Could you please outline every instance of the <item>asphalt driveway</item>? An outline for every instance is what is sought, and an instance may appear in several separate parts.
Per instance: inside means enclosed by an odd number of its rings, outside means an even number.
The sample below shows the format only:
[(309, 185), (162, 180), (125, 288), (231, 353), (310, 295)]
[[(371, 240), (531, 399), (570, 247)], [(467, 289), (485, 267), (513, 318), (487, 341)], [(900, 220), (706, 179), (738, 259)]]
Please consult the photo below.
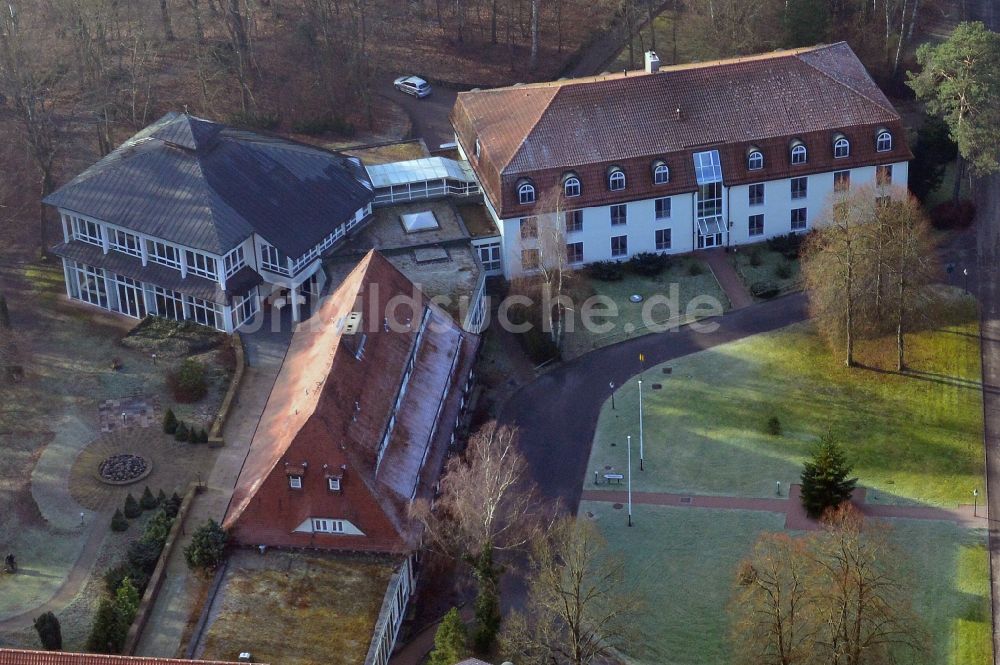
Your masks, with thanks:
[(418, 99), (395, 89), (392, 84), (396, 76), (392, 76), (384, 82), (382, 93), (404, 108), (409, 115), (413, 124), (412, 133), (413, 138), (423, 138), (428, 148), (433, 151), (438, 149), (442, 144), (454, 141), (453, 131), (448, 118), (457, 96), (457, 91), (439, 86), (433, 86), (432, 94), (422, 99)]
[(640, 372), (639, 353), (644, 354), (646, 368), (680, 357), (752, 335), (781, 328), (807, 319), (806, 298), (801, 292), (731, 311), (717, 318), (704, 320), (700, 324), (717, 323), (713, 332), (698, 332), (689, 325), (674, 332), (650, 334), (592, 352), (553, 370), (520, 389), (504, 407), (500, 417), (501, 422), (519, 427), (521, 447), (539, 489), (547, 499), (562, 501), (563, 508), (575, 513), (579, 504), (593, 437), (600, 408), (610, 394), (609, 381), (619, 386)]

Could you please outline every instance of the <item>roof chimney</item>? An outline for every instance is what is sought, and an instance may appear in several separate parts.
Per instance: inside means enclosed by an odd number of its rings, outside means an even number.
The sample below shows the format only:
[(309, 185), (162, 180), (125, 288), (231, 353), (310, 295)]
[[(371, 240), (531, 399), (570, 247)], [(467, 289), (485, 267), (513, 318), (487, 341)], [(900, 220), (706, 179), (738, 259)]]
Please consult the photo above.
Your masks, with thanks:
[(646, 51), (644, 55), (644, 69), (646, 73), (654, 73), (658, 71), (660, 66), (660, 60), (654, 51)]
[(675, 118), (678, 122), (679, 121), (683, 120), (683, 115), (682, 111), (678, 106), (675, 111)]

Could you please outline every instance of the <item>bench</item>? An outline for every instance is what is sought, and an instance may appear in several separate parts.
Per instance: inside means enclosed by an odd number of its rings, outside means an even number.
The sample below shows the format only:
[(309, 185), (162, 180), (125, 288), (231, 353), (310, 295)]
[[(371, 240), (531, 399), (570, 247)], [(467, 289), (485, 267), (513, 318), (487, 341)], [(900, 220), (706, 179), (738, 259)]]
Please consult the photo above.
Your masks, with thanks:
[(605, 481), (609, 483), (613, 480), (620, 484), (624, 478), (624, 474), (618, 473), (605, 473), (603, 477), (604, 477)]

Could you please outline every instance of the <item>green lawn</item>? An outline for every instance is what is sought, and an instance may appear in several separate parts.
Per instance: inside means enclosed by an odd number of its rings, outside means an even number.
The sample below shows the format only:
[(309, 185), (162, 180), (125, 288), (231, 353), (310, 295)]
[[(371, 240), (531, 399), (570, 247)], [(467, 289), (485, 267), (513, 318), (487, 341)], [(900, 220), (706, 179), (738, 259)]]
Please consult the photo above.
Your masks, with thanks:
[[(797, 260), (788, 261), (781, 253), (769, 249), (765, 242), (740, 248), (736, 251), (727, 255), (730, 261), (743, 280), (748, 289), (758, 282), (769, 282), (774, 284), (778, 289), (780, 293), (786, 293), (799, 288), (799, 280), (800, 266)], [(779, 277), (780, 266), (787, 266), (790, 271), (787, 277)], [(753, 260), (753, 256), (758, 256), (758, 261)]]
[[(584, 502), (580, 505), (580, 516), (593, 515), (602, 533), (625, 560), (628, 574), (627, 588), (638, 593), (646, 605), (637, 620), (642, 639), (627, 654), (629, 662), (665, 665), (712, 665), (728, 662), (726, 606), (731, 597), (734, 570), (761, 532), (782, 530), (783, 517), (774, 513), (643, 506), (634, 509), (634, 526), (628, 529), (623, 511), (614, 509), (610, 503)], [(985, 665), (991, 661), (987, 562), (984, 533), (969, 531), (945, 522), (895, 520), (892, 528), (899, 547), (909, 554), (909, 579), (920, 581), (914, 593), (914, 608), (932, 634), (933, 648), (924, 662), (928, 664)]]
[[(860, 484), (877, 490), (879, 501), (951, 506), (971, 502), (971, 489), (983, 487), (982, 413), (977, 328), (974, 322), (907, 336), (910, 374), (846, 368), (806, 323), (699, 352), (672, 362), (672, 375), (664, 375), (660, 367), (646, 369), (643, 394), (645, 471), (635, 473), (635, 490), (683, 492), (745, 496), (773, 496), (776, 481), (797, 483), (802, 464), (822, 434), (828, 431), (845, 446)], [(626, 466), (626, 434), (633, 434), (633, 459), (638, 456), (637, 381), (631, 381), (616, 392), (616, 409), (606, 402), (600, 415), (590, 460), (590, 470)], [(895, 349), (888, 339), (884, 345), (861, 345), (858, 359), (874, 366), (889, 367)], [(780, 419), (784, 434), (774, 437), (765, 433), (765, 423), (772, 414)]]
[[(643, 277), (632, 274), (626, 268), (624, 279), (617, 281), (602, 281), (590, 278), (585, 271), (579, 271), (578, 281), (573, 290), (573, 297), (577, 304), (574, 311), (574, 330), (566, 333), (563, 348), (563, 357), (567, 359), (576, 357), (590, 350), (656, 331), (655, 327), (670, 321), (678, 321), (687, 315), (702, 316), (713, 311), (708, 305), (718, 303), (724, 311), (730, 304), (707, 264), (702, 260), (691, 257), (672, 259), (666, 271), (655, 277)], [(595, 323), (606, 325), (606, 330), (586, 330), (581, 321), (581, 311), (584, 300), (593, 295), (609, 298), (616, 304), (618, 316), (593, 316)], [(658, 300), (650, 300), (657, 296), (667, 298), (672, 305), (655, 304)], [(640, 294), (644, 299), (639, 303), (629, 302), (632, 294)], [(707, 303), (698, 308), (693, 307), (699, 303)], [(595, 309), (595, 314), (608, 311)]]

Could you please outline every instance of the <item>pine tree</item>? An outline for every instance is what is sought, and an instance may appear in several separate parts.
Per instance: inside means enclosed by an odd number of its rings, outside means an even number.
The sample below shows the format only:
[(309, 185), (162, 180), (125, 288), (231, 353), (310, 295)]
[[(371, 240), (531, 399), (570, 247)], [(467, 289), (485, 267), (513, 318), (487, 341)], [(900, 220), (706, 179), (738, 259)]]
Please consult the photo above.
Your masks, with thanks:
[(187, 439), (188, 443), (198, 443), (199, 438), (197, 431), (193, 425), (188, 431)]
[(200, 568), (208, 570), (214, 570), (222, 563), (228, 538), (227, 534), (218, 523), (210, 519), (197, 529), (193, 535), (191, 542), (184, 550), (185, 558), (190, 568)]
[(163, 429), (164, 433), (172, 435), (176, 432), (179, 423), (172, 409), (168, 409), (164, 415), (163, 422)]
[(162, 506), (167, 502), (167, 498), (163, 490), (164, 489), (160, 489), (157, 495), (157, 505)]
[(805, 463), (801, 478), (801, 498), (803, 505), (810, 517), (818, 518), (829, 508), (837, 506), (850, 499), (858, 478), (849, 478), (852, 468), (846, 459), (840, 446), (829, 437), (824, 437), (810, 462)]
[(142, 510), (139, 504), (131, 493), (128, 493), (126, 497), (123, 510), (125, 517), (132, 519), (141, 515)]
[(7, 329), (11, 327), (8, 307), (6, 297), (2, 294), (0, 294), (0, 328)]
[(121, 532), (127, 530), (129, 526), (129, 522), (128, 521), (120, 509), (117, 509), (112, 518), (111, 523), (111, 529), (116, 532)]
[(207, 431), (203, 428), (199, 432), (198, 443), (208, 443), (209, 437)]
[(41, 615), (34, 620), (34, 627), (36, 630), (43, 648), (50, 651), (61, 650), (62, 646), (61, 627), (59, 621), (51, 611)]
[(146, 485), (139, 501), (140, 507), (144, 510), (150, 510), (156, 508), (158, 504), (156, 497), (152, 493), (148, 486)]
[(461, 619), (457, 608), (452, 608), (445, 616), (439, 626), (435, 636), (434, 648), (429, 657), (428, 665), (454, 665), (468, 656), (467, 637), (466, 628)]
[(187, 425), (182, 421), (180, 421), (177, 426), (174, 433), (174, 437), (176, 441), (187, 441), (189, 433)]

